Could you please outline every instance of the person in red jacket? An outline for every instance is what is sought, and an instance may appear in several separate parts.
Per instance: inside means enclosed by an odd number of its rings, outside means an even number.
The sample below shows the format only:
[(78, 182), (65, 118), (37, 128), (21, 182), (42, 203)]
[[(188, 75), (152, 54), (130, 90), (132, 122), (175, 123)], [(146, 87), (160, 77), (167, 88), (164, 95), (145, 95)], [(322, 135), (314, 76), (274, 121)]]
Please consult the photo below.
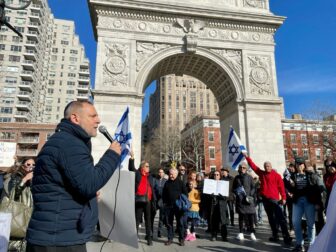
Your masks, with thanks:
[(272, 167), (271, 162), (264, 162), (264, 170), (262, 170), (253, 162), (251, 158), (247, 156), (247, 153), (243, 153), (249, 165), (259, 177), (260, 181), (260, 193), (262, 197), (264, 208), (267, 214), (268, 218), (272, 231), (272, 237), (269, 238), (270, 241), (275, 242), (279, 241), (278, 232), (278, 227), (280, 225), (284, 240), (284, 243), (289, 245), (291, 243), (292, 239), (289, 234), (287, 226), (287, 222), (285, 217), (283, 213), (282, 207), (286, 202), (286, 195), (283, 181), (281, 177)]

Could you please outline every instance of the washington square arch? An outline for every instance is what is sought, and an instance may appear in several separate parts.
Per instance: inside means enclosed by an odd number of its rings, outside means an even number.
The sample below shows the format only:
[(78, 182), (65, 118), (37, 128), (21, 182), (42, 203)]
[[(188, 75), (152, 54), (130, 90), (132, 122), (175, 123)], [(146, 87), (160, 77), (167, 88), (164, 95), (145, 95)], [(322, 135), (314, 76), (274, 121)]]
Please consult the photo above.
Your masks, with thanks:
[[(114, 130), (125, 108), (129, 105), (135, 157), (139, 164), (141, 148), (141, 120), (144, 91), (151, 82), (165, 75), (171, 74), (192, 76), (202, 81), (211, 89), (218, 102), (223, 154), (225, 153), (230, 124), (232, 125), (256, 163), (261, 165), (266, 160), (271, 161), (274, 167), (280, 170), (285, 167), (281, 120), (283, 108), (282, 100), (278, 95), (274, 52), (275, 44), (274, 38), (276, 30), (283, 24), (284, 18), (273, 14), (269, 8), (269, 0), (117, 0), (88, 0), (93, 28), (97, 42), (96, 80), (93, 92), (95, 104), (102, 122), (110, 131)], [(93, 140), (95, 160), (107, 147), (107, 141), (102, 135)]]

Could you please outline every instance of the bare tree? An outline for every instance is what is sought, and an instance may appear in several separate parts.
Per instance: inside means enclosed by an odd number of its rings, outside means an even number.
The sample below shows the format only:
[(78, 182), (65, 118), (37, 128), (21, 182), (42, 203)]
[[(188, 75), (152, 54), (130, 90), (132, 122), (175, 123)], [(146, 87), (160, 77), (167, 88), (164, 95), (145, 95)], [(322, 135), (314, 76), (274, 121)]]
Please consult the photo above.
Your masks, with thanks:
[(182, 155), (182, 162), (189, 164), (191, 164), (196, 170), (198, 172), (202, 170), (201, 164), (202, 162), (202, 158), (204, 161), (204, 136), (202, 133), (202, 131), (193, 129), (188, 134), (183, 141), (181, 145)]

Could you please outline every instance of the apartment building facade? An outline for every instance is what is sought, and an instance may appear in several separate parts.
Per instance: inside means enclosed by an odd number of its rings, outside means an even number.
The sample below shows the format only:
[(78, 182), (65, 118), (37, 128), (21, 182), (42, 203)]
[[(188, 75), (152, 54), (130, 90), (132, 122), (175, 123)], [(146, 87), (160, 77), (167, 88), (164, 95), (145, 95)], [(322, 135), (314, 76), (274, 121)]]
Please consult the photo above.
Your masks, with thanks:
[[(211, 90), (203, 83), (197, 79), (186, 75), (180, 76), (172, 75), (168, 75), (160, 78), (157, 82), (155, 91), (150, 98), (150, 103), (149, 112), (143, 128), (147, 132), (143, 132), (143, 144), (142, 157), (151, 161), (157, 166), (162, 162), (172, 158), (167, 155), (180, 155), (180, 148), (177, 154), (175, 153), (167, 154), (172, 151), (177, 152), (174, 150), (167, 150), (167, 144), (173, 146), (169, 143), (176, 137), (180, 138), (180, 132), (191, 119), (198, 115), (202, 115), (215, 116), (218, 111), (218, 104)], [(158, 139), (160, 139), (158, 144)]]
[(293, 163), (296, 156), (299, 156), (304, 158), (310, 163), (318, 168), (322, 168), (324, 165), (324, 161), (327, 156), (333, 156), (334, 160), (336, 157), (336, 117), (335, 115), (327, 117), (322, 120), (304, 120), (301, 115), (297, 114), (290, 119), (286, 119), (282, 120), (282, 124), (285, 158), (287, 164)]
[[(0, 82), (0, 122), (13, 122), (56, 123), (62, 116), (62, 112), (65, 106), (69, 101), (89, 98), (90, 84), (90, 64), (85, 55), (84, 48), (75, 32), (75, 26), (73, 21), (63, 20), (54, 18), (46, 0), (36, 0), (26, 9), (17, 11), (6, 9), (6, 19), (24, 36), (21, 38), (5, 26), (1, 26), (0, 37), (0, 63), (1, 67)], [(11, 0), (11, 4), (19, 4), (20, 0)]]
[(0, 142), (5, 142), (16, 143), (16, 156), (19, 161), (25, 157), (36, 157), (43, 146), (50, 136), (55, 132), (56, 124), (42, 124), (24, 123), (20, 122), (18, 123), (0, 123)]

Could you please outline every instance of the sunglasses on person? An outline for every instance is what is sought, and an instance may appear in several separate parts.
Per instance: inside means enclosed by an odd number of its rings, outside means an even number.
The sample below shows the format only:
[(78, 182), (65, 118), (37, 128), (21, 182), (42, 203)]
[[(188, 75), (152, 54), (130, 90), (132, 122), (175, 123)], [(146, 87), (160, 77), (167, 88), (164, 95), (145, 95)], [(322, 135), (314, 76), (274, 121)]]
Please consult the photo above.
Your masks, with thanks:
[(30, 166), (35, 167), (35, 164), (33, 163), (25, 163), (25, 166), (30, 167)]
[(220, 176), (220, 174), (218, 173), (213, 174), (216, 176)]

